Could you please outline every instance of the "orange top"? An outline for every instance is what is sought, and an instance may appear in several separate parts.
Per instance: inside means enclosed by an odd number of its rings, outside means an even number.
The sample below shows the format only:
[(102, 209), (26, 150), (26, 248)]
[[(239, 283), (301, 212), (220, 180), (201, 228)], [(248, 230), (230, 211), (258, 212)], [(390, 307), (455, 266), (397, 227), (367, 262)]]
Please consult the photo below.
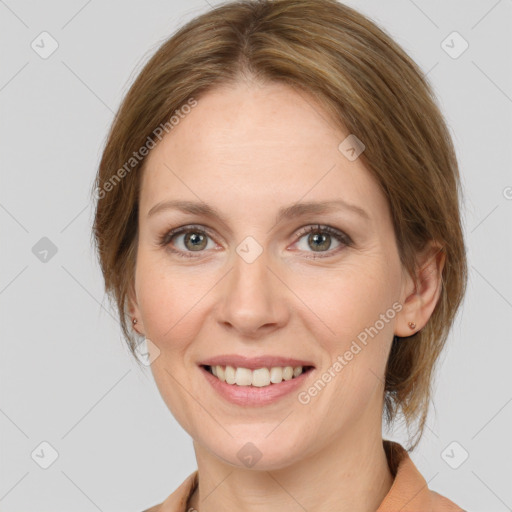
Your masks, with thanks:
[[(408, 452), (399, 444), (395, 442), (384, 440), (384, 446), (389, 466), (394, 477), (393, 483), (388, 493), (376, 512), (466, 512), (448, 499), (429, 489), (426, 482), (410, 458)], [(196, 470), (163, 502), (142, 512), (187, 512), (187, 503), (197, 486), (198, 482), (198, 471)]]

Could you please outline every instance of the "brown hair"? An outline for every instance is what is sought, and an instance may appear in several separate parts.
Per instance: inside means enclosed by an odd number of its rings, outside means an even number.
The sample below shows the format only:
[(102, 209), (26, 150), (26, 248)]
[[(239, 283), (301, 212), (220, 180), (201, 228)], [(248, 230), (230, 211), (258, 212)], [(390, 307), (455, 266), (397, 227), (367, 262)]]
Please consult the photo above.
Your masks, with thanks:
[(155, 129), (165, 124), (178, 108), (216, 86), (233, 83), (247, 76), (260, 82), (281, 82), (314, 95), (341, 127), (364, 142), (365, 150), (360, 157), (381, 188), (389, 203), (401, 262), (411, 276), (415, 276), (417, 254), (429, 240), (436, 240), (445, 252), (441, 296), (427, 324), (422, 330), (407, 338), (394, 338), (387, 366), (385, 382), (385, 417), (390, 423), (401, 408), (409, 427), (416, 422), (413, 447), (417, 444), (423, 431), (430, 401), (433, 370), (465, 292), (467, 279), (467, 262), (459, 209), (460, 179), (454, 147), (431, 87), (418, 66), (384, 31), (358, 12), (334, 0), (246, 0), (224, 4), (190, 21), (162, 45), (141, 71), (125, 97), (110, 130), (94, 186), (97, 200), (93, 232), (108, 295), (116, 303), (123, 333), (132, 352), (136, 343), (132, 336), (127, 308), (129, 293), (133, 286), (137, 243), (138, 199), (144, 159), (130, 160), (140, 147), (158, 142)]

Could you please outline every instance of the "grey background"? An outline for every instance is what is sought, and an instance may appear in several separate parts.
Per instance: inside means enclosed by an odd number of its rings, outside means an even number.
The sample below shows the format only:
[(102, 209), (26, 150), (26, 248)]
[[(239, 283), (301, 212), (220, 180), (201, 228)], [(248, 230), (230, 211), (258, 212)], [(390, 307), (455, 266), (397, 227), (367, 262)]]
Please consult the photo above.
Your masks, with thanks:
[[(33, 1), (0, 0), (0, 33), (2, 56), (0, 71), (1, 153), (0, 217), (2, 242), (0, 284), (1, 367), (0, 398), (0, 511), (139, 511), (166, 498), (196, 467), (191, 440), (173, 418), (160, 397), (149, 370), (139, 372), (121, 338), (117, 320), (104, 295), (102, 278), (88, 238), (93, 214), (88, 195), (113, 114), (142, 64), (179, 25), (211, 7), (204, 1)], [(470, 268), (468, 292), (442, 360), (427, 432), (412, 458), (432, 488), (469, 511), (512, 511), (512, 384), (511, 380), (512, 258), (512, 142), (511, 0), (485, 1), (368, 0), (346, 2), (379, 23), (419, 63), (432, 82), (455, 141), (466, 195), (464, 218)], [(42, 31), (48, 31), (60, 46), (49, 58), (43, 60), (30, 46)], [(30, 455), (45, 440), (58, 451), (58, 459), (47, 469), (42, 469)], [(455, 30), (469, 43), (469, 48), (455, 60), (440, 45)], [(32, 250), (46, 236), (58, 250), (43, 263)], [(455, 466), (466, 450), (470, 457), (455, 470), (447, 464), (446, 452)], [(385, 435), (403, 442), (403, 433), (399, 430)], [(460, 41), (448, 44), (460, 49)]]

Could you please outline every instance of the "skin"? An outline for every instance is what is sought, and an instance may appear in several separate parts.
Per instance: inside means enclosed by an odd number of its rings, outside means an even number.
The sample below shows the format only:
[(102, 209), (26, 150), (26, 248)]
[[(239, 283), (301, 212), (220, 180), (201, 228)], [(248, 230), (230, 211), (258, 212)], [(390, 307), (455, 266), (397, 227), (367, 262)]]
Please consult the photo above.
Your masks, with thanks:
[[(135, 278), (130, 311), (138, 320), (136, 330), (151, 340), (161, 353), (150, 366), (160, 393), (168, 408), (193, 439), (199, 474), (199, 486), (188, 505), (200, 511), (297, 511), (300, 505), (309, 511), (374, 512), (389, 491), (393, 481), (382, 445), (383, 378), (393, 335), (407, 336), (412, 333), (406, 322), (414, 321), (420, 330), (428, 320), (439, 297), (443, 254), (432, 259), (434, 245), (419, 256), (421, 287), (415, 291), (412, 279), (401, 267), (387, 200), (359, 158), (350, 162), (337, 148), (348, 134), (333, 124), (312, 97), (282, 84), (261, 85), (244, 80), (235, 86), (212, 89), (198, 100), (198, 105), (152, 150), (146, 160), (140, 196), (139, 237)], [(296, 356), (316, 365), (302, 389), (307, 389), (345, 352), (365, 327), (371, 326), (397, 302), (403, 307), (307, 405), (299, 402), (295, 392), (261, 408), (229, 404), (209, 385), (198, 366), (200, 360), (223, 354)], [(327, 201), (341, 198), (366, 210), (369, 220), (345, 210), (275, 221), (278, 208), (302, 201)], [(227, 224), (207, 216), (165, 209), (149, 217), (148, 212), (158, 203), (172, 199), (202, 201), (220, 210)], [(181, 233), (165, 248), (157, 240), (170, 229), (192, 224), (210, 229), (206, 247), (196, 252)], [(328, 244), (318, 251), (306, 235), (298, 236), (300, 228), (318, 224), (335, 228), (350, 236), (354, 244), (346, 245), (325, 233)], [(249, 265), (235, 250), (247, 236), (253, 236), (264, 252)], [(249, 441), (263, 454), (254, 467), (243, 466), (236, 453)], [(193, 255), (189, 259), (170, 252), (169, 247)]]

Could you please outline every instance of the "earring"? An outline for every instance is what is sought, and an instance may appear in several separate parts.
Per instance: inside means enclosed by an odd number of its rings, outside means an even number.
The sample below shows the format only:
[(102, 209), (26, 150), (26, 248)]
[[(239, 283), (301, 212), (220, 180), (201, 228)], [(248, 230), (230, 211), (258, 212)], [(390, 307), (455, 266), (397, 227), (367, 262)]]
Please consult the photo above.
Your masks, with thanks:
[(132, 323), (133, 325), (137, 324), (138, 320), (135, 318), (132, 319)]
[(416, 325), (414, 322), (408, 322), (408, 326), (413, 330), (415, 329)]

